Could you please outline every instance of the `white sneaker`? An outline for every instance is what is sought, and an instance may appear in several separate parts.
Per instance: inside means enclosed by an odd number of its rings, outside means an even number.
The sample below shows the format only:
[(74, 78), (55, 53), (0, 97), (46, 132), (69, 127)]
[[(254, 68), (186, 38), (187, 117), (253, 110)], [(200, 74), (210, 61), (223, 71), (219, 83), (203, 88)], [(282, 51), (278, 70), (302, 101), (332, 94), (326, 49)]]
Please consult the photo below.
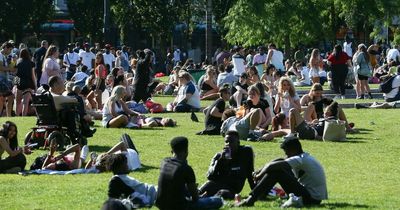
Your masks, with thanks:
[(341, 98), (342, 100), (345, 99), (345, 95), (341, 95)]
[(283, 204), (282, 204), (281, 208), (288, 208), (292, 207), (296, 208), (300, 208), (304, 206), (303, 202), (302, 197), (298, 197), (296, 196), (292, 193), (289, 194), (289, 199)]

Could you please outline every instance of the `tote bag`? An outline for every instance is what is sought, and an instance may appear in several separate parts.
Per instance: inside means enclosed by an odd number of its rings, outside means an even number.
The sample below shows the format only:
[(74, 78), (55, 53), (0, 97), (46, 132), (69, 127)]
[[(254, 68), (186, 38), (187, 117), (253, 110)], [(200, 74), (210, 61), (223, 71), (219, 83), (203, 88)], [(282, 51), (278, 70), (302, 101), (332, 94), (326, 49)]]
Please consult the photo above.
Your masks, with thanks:
[(346, 128), (345, 121), (337, 120), (326, 120), (325, 123), (323, 135), (323, 140), (326, 141), (345, 141), (346, 139)]

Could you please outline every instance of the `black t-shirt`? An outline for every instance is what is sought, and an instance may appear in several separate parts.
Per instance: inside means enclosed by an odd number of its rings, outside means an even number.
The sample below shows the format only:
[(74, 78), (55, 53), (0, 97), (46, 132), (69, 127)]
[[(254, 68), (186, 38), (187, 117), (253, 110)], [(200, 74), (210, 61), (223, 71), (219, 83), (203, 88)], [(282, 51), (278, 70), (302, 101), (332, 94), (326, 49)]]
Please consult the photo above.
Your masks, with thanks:
[(218, 98), (209, 108), (206, 113), (205, 118), (205, 131), (208, 132), (204, 134), (213, 134), (217, 135), (219, 134), (222, 123), (221, 119), (220, 117), (216, 117), (211, 115), (211, 112), (214, 107), (217, 108), (218, 112), (223, 113), (225, 109), (225, 102), (222, 98)]
[(125, 198), (126, 198), (134, 192), (136, 191), (130, 187), (123, 182), (119, 177), (114, 176), (109, 182), (108, 195), (110, 198), (114, 198), (118, 199), (122, 197)]
[(236, 86), (239, 86), (243, 89), (247, 91), (247, 90), (249, 86), (246, 84), (248, 83), (242, 84), (238, 81), (236, 82), (234, 82), (231, 88), (231, 95), (232, 95), (237, 91)]
[(158, 189), (156, 202), (156, 206), (162, 210), (177, 210), (186, 209), (187, 205), (186, 197), (188, 193), (186, 185), (192, 183), (196, 183), (195, 175), (193, 169), (186, 162), (179, 160), (175, 158), (165, 158), (161, 165), (160, 174), (158, 182)]
[(254, 154), (252, 148), (249, 146), (239, 146), (238, 153), (235, 155), (233, 155), (231, 160), (221, 159), (221, 153), (217, 153), (213, 158), (209, 169), (207, 178), (216, 182), (222, 182), (225, 186), (229, 186), (232, 193), (240, 193), (243, 188), (246, 179), (248, 179), (248, 182), (251, 188), (253, 188), (254, 184), (252, 176), (252, 172), (254, 171)]
[(18, 89), (23, 90), (29, 88), (34, 89), (34, 82), (32, 79), (32, 68), (35, 66), (33, 62), (28, 59), (19, 59), (16, 66), (17, 67), (17, 71), (16, 76), (18, 76), (20, 78), (20, 82), (18, 86)]
[(267, 101), (264, 99), (260, 98), (259, 103), (256, 105), (253, 104), (251, 100), (247, 100), (245, 103), (246, 110), (247, 109), (255, 108), (259, 108), (263, 111), (264, 115), (265, 113), (266, 115), (265, 110), (270, 107), (268, 101)]

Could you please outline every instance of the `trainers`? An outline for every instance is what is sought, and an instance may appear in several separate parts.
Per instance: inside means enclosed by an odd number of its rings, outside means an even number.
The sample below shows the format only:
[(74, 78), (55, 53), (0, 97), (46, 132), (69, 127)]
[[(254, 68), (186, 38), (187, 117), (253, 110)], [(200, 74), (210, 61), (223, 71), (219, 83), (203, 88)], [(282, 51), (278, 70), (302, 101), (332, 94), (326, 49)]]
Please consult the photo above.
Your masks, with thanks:
[(354, 107), (357, 109), (367, 108), (369, 108), (365, 106), (365, 105), (357, 103), (355, 103)]
[(341, 95), (341, 98), (339, 99), (343, 99), (341, 100), (345, 99), (345, 95)]
[(296, 196), (292, 193), (289, 194), (289, 199), (280, 207), (284, 208), (288, 208), (292, 207), (296, 208), (300, 208), (304, 206), (303, 202), (302, 197), (300, 197)]
[(255, 200), (250, 196), (249, 197), (245, 199), (240, 202), (234, 204), (236, 205), (233, 206), (238, 207), (243, 207), (250, 206), (254, 206), (254, 204)]

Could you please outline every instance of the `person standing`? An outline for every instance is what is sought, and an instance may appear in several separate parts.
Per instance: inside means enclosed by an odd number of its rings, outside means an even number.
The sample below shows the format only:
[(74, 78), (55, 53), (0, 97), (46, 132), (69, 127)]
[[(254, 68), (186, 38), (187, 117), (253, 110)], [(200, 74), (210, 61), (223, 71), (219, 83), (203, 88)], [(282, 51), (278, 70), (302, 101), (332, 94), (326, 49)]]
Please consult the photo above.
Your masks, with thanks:
[(152, 58), (153, 53), (151, 51), (147, 51), (146, 53), (143, 51), (138, 51), (137, 53), (138, 59), (139, 59), (137, 63), (136, 68), (133, 84), (134, 95), (133, 100), (138, 103), (141, 101), (145, 102), (147, 99), (151, 97), (151, 95), (149, 92), (149, 88), (151, 72), (152, 61), (153, 57)]
[(235, 49), (234, 47), (235, 53), (232, 57), (233, 69), (233, 75), (237, 77), (240, 77), (241, 74), (245, 72), (245, 57), (243, 56), (244, 50), (242, 47), (238, 46)]
[(303, 151), (301, 144), (298, 138), (294, 136), (285, 136), (283, 142), (280, 146), (284, 151), (287, 156), (285, 159), (277, 159), (267, 164), (259, 171), (254, 174), (254, 178), (256, 185), (250, 193), (249, 197), (240, 202), (237, 206), (253, 206), (262, 193), (269, 192), (276, 183), (279, 183), (286, 193), (291, 194), (289, 200), (284, 203), (282, 207), (301, 207), (304, 205), (311, 205), (320, 204), (322, 200), (324, 200), (328, 198), (325, 173), (321, 164), (312, 156), (310, 154)]
[(254, 55), (252, 62), (253, 66), (257, 69), (258, 75), (262, 75), (264, 70), (263, 67), (263, 65), (267, 58), (267, 55), (265, 53), (265, 47), (263, 46), (259, 46), (258, 49), (258, 53)]
[(351, 57), (343, 51), (341, 45), (335, 45), (333, 52), (328, 57), (328, 61), (331, 66), (332, 72), (332, 85), (334, 90), (336, 94), (335, 99), (345, 99), (345, 79), (347, 75), (348, 71), (348, 66), (351, 66)]
[(322, 60), (321, 58), (319, 49), (313, 49), (309, 62), (310, 70), (309, 74), (312, 80), (312, 82), (313, 84), (320, 83), (320, 78), (319, 74), (320, 66), (324, 64), (322, 64)]
[(37, 82), (37, 86), (40, 86), (40, 80), (42, 72), (42, 66), (45, 59), (45, 55), (48, 47), (48, 42), (45, 40), (44, 39), (41, 43), (41, 47), (35, 51), (34, 55), (35, 69), (36, 76)]
[[(37, 89), (36, 82), (35, 72), (34, 68), (34, 64), (31, 60), (31, 57), (29, 53), (28, 49), (24, 48), (20, 50), (19, 60), (18, 58), (17, 63), (17, 71), (16, 75), (18, 79), (18, 83), (16, 84), (17, 88), (15, 92), (16, 98), (16, 116), (20, 116), (22, 112), (22, 116), (26, 116), (28, 112), (29, 108), (29, 104), (31, 97), (32, 92)], [(23, 99), (23, 105), (21, 100)]]
[(10, 72), (14, 72), (15, 68), (11, 65), (11, 61), (10, 57), (13, 47), (12, 43), (6, 42), (1, 46), (0, 55), (0, 116), (2, 116), (4, 105), (4, 103), (7, 103), (6, 108), (7, 117), (11, 117), (13, 105), (13, 102), (14, 98), (12, 92), (12, 83), (10, 79)]
[(87, 72), (90, 72), (95, 65), (95, 59), (96, 55), (90, 51), (90, 47), (89, 43), (85, 43), (84, 46), (84, 51), (81, 51), (79, 54), (80, 59), (82, 64), (87, 67)]
[(71, 43), (67, 46), (68, 52), (64, 54), (63, 59), (63, 64), (66, 68), (67, 77), (66, 78), (67, 81), (70, 81), (72, 76), (76, 73), (77, 65), (78, 61), (80, 61), (80, 58), (78, 54), (73, 49), (73, 44)]
[[(188, 138), (181, 136), (172, 139), (170, 143), (172, 151), (173, 157), (164, 158), (160, 168), (160, 175), (158, 181), (158, 187), (156, 205), (160, 210), (174, 210), (209, 209), (218, 209), (224, 204), (221, 198), (216, 196), (205, 198), (200, 198), (198, 192), (195, 174), (192, 168), (187, 162), (188, 152)], [(189, 197), (189, 200), (186, 198)]]
[(353, 58), (353, 62), (355, 67), (356, 74), (358, 79), (356, 80), (357, 84), (357, 88), (360, 87), (357, 91), (357, 99), (364, 99), (364, 94), (368, 94), (368, 96), (371, 100), (373, 98), (371, 93), (370, 90), (369, 83), (368, 85), (369, 78), (372, 74), (372, 67), (370, 63), (370, 56), (368, 52), (367, 53), (367, 48), (364, 44), (360, 44), (359, 46), (358, 44), (358, 49)]
[(343, 44), (343, 50), (349, 57), (353, 57), (353, 50), (352, 41), (350, 37), (348, 36), (345, 37), (345, 42)]
[(254, 170), (254, 154), (252, 148), (249, 146), (241, 146), (240, 143), (239, 134), (235, 131), (228, 131), (225, 136), (225, 141), (223, 151), (216, 154), (212, 159), (207, 175), (208, 181), (200, 187), (200, 194), (204, 194), (207, 196), (212, 196), (216, 194), (220, 195), (225, 199), (233, 199), (234, 195), (241, 192), (247, 179), (251, 189), (253, 189), (255, 185), (253, 179), (252, 174)]
[(269, 51), (268, 50), (267, 58), (265, 62), (265, 65), (268, 66), (269, 64), (273, 64), (277, 70), (278, 71), (283, 72), (285, 69), (283, 63), (283, 59), (284, 57), (282, 52), (276, 49), (276, 45), (274, 43), (270, 43), (268, 47)]
[(115, 58), (114, 54), (111, 53), (111, 46), (110, 44), (106, 44), (105, 47), (105, 52), (103, 53), (104, 63), (107, 68), (107, 72), (110, 72), (112, 68), (116, 67), (115, 66)]

